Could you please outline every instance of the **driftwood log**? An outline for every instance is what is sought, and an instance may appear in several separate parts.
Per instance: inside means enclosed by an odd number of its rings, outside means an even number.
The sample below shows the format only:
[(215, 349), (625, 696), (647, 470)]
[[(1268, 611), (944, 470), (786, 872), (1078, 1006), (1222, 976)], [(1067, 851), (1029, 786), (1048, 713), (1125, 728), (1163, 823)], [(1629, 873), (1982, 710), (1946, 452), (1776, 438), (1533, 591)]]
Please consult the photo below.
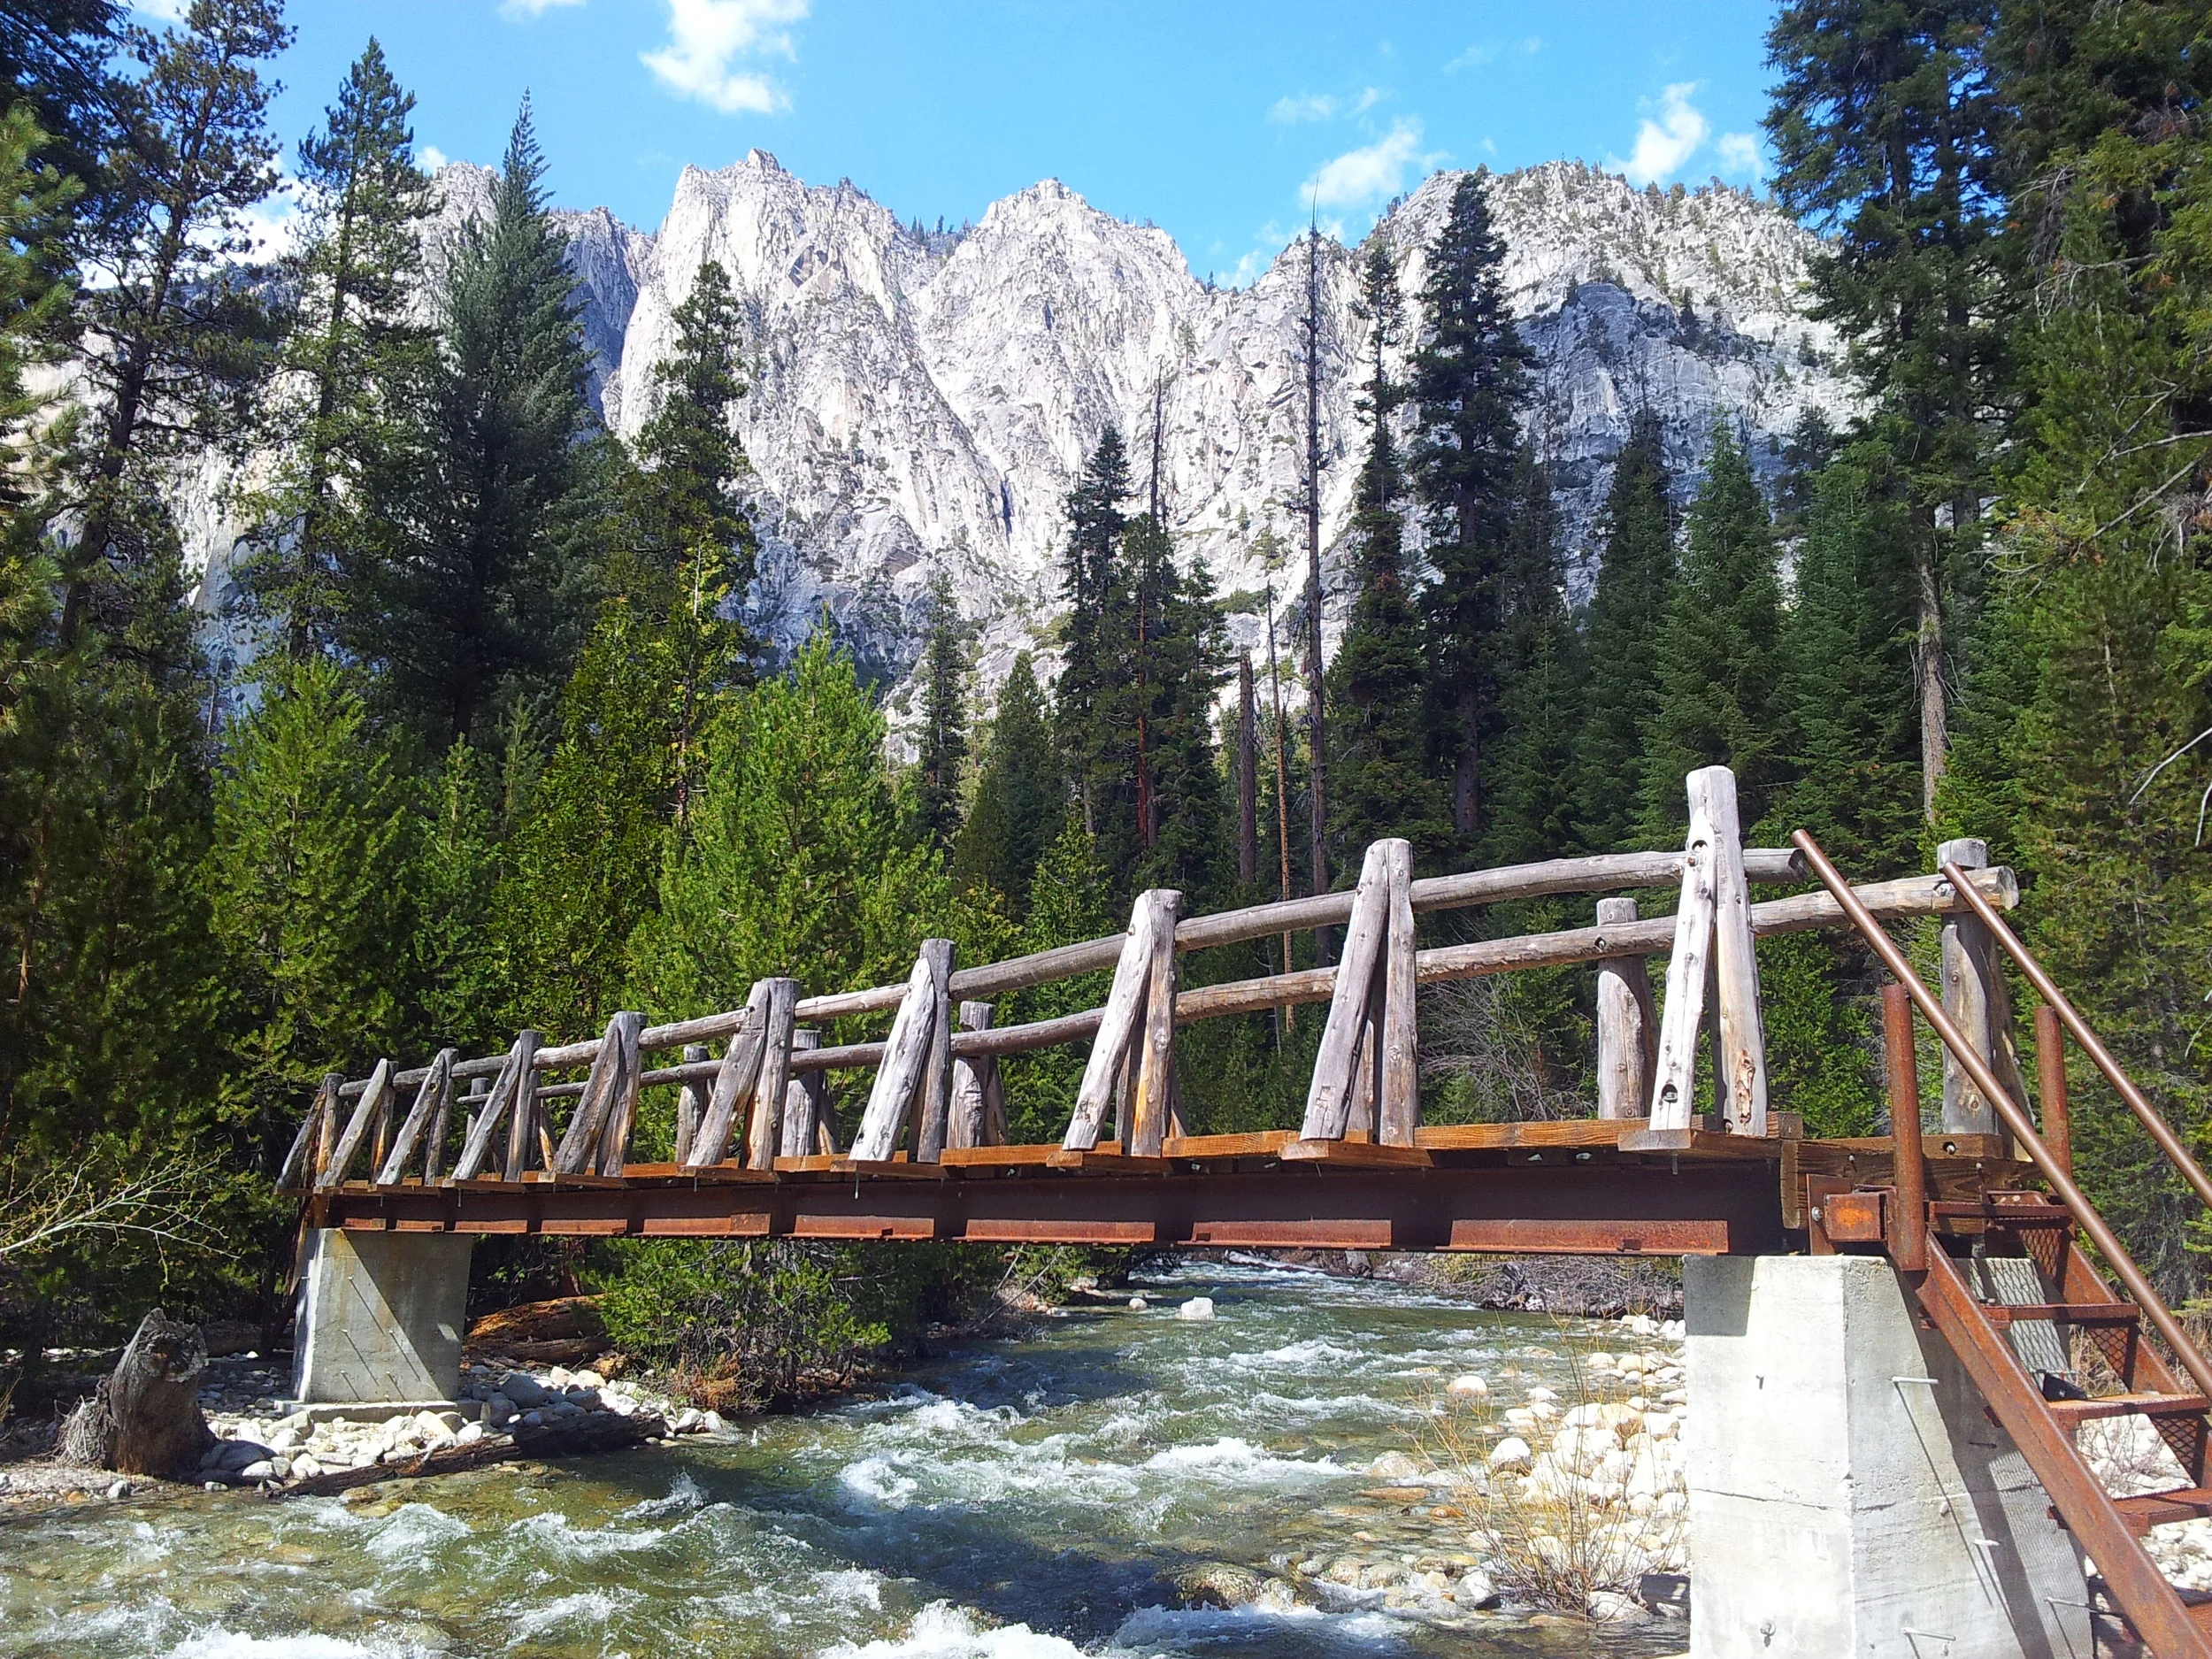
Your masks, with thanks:
[(199, 1407), (196, 1390), (208, 1363), (205, 1344), (198, 1327), (170, 1319), (163, 1310), (149, 1311), (109, 1377), (65, 1421), (58, 1450), (63, 1462), (157, 1478), (193, 1471), (213, 1438)]

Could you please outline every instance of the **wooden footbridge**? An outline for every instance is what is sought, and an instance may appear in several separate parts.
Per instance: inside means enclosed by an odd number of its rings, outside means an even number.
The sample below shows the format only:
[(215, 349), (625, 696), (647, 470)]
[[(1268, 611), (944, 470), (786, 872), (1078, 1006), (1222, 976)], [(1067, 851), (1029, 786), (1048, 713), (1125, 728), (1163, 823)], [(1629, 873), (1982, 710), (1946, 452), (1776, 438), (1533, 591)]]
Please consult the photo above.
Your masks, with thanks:
[[(281, 1171), (314, 1225), (362, 1231), (1685, 1255), (1856, 1251), (1885, 1254), (2038, 1476), (2100, 1575), (2094, 1587), (2162, 1659), (2212, 1659), (2212, 1607), (2193, 1606), (2162, 1578), (2139, 1537), (2157, 1523), (2211, 1515), (2212, 1367), (2071, 1178), (2064, 1042), (2070, 1036), (2200, 1199), (2212, 1205), (2212, 1181), (2005, 924), (2016, 883), (1972, 841), (1946, 844), (1938, 873), (1852, 887), (1801, 831), (1786, 850), (1742, 847), (1732, 775), (1715, 767), (1689, 776), (1690, 828), (1684, 849), (1572, 858), (1414, 880), (1406, 841), (1370, 846), (1355, 891), (1189, 917), (1171, 890), (1141, 895), (1126, 933), (987, 965), (956, 966), (949, 941), (927, 941), (904, 984), (810, 994), (789, 978), (758, 981), (741, 1009), (654, 1025), (625, 1010), (596, 1039), (553, 1046), (524, 1030), (506, 1054), (465, 1059), (450, 1048), (409, 1070), (381, 1060), (365, 1079), (326, 1079)], [(1928, 1020), (1944, 1055), (1940, 1129), (1873, 1139), (1813, 1139), (1769, 1100), (1755, 941), (1784, 933), (1852, 928), (1890, 972), (1882, 999), (1893, 1122), (1923, 1123), (1914, 1017)], [(1426, 1125), (1419, 1110), (1417, 989), (1474, 976), (1587, 964), (1597, 974), (1600, 1115), (1589, 1120)], [(1329, 1006), (1299, 1131), (1191, 1135), (1180, 1106), (1176, 1033), (1192, 1022), (1320, 1002)], [(1419, 949), (1419, 916), (1542, 895), (1679, 887), (1674, 915), (1640, 920), (1632, 898), (1601, 897), (1592, 927)], [(1083, 1042), (1089, 1054), (1065, 1133), (1055, 1145), (1009, 1145), (1000, 1057)], [(2150, 1495), (2108, 1495), (2074, 1444), (2083, 1422), (2147, 1417), (2179, 1465), (2178, 1485)], [(1317, 928), (1345, 930), (1337, 965), (1183, 989), (1179, 954)], [(992, 998), (1110, 967), (1104, 1006), (1060, 1018), (998, 1027)], [(2039, 1125), (2031, 1110), (2001, 956), (2032, 987)], [(673, 1158), (633, 1158), (641, 1094), (677, 1090)], [(1940, 918), (1940, 988), (1927, 987), (1883, 924)], [(825, 1082), (839, 1071), (872, 1074), (844, 1146)], [(820, 1027), (889, 1017), (880, 1040), (823, 1046)], [(1694, 1112), (1700, 1053), (1707, 1053), (1714, 1110)], [(1655, 1010), (1647, 960), (1663, 957), (1664, 997)], [(1754, 887), (1818, 888), (1754, 902)]]

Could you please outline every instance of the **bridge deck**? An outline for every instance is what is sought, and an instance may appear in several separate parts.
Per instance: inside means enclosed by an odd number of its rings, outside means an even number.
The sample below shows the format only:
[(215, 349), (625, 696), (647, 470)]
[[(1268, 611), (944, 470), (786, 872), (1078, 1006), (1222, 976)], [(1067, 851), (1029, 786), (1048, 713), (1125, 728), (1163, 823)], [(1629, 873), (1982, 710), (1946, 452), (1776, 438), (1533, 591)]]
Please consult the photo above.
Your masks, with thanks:
[[(1887, 1183), (1893, 1147), (1887, 1139), (1806, 1140), (1785, 1132), (1765, 1139), (1694, 1130), (1653, 1133), (1638, 1119), (1424, 1127), (1414, 1148), (1299, 1140), (1289, 1132), (1171, 1140), (1162, 1158), (1127, 1157), (1111, 1141), (1089, 1153), (1026, 1145), (945, 1152), (941, 1164), (864, 1163), (834, 1156), (779, 1159), (773, 1171), (630, 1163), (620, 1176), (532, 1174), (523, 1179), (346, 1184), (310, 1198), (319, 1224), (354, 1229), (501, 1233), (816, 1239), (1678, 1255), (1778, 1253), (1804, 1225), (1807, 1182)], [(1931, 1188), (1953, 1200), (2016, 1184), (2032, 1166), (2012, 1160), (1996, 1136), (1925, 1136)]]

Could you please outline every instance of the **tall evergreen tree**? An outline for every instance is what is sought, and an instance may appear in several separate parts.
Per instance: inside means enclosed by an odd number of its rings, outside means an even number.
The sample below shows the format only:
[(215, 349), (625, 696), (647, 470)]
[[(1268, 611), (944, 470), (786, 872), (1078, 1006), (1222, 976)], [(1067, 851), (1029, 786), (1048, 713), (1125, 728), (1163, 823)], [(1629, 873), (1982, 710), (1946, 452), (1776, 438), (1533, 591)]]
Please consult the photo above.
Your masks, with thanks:
[[(1185, 892), (1189, 907), (1202, 905), (1224, 887), (1223, 871), (1230, 843), (1225, 779), (1217, 753), (1211, 712), (1228, 662), (1223, 614), (1202, 563), (1186, 567), (1176, 558), (1166, 531), (1149, 512), (1133, 522), (1126, 535), (1127, 564), (1139, 585), (1141, 603), (1133, 608), (1142, 625), (1121, 683), (1134, 687), (1147, 736), (1144, 802), (1150, 821), (1138, 820), (1138, 844), (1128, 872), (1131, 885), (1173, 887)], [(1134, 773), (1126, 785), (1133, 804), (1140, 794)]]
[(290, 264), (300, 298), (280, 360), (289, 381), (274, 428), (285, 458), (246, 577), (252, 603), (280, 622), (286, 649), (296, 659), (332, 642), (340, 629), (345, 589), (391, 551), (382, 503), (398, 490), (412, 457), (406, 414), (431, 358), (434, 334), (413, 316), (420, 277), (420, 227), (433, 209), (427, 180), (412, 160), (411, 96), (396, 82), (373, 37), (342, 82), (321, 127), (301, 142), (298, 170), (304, 205), (301, 250)]
[(1682, 779), (1689, 771), (1724, 764), (1736, 772), (1742, 822), (1755, 823), (1785, 775), (1791, 741), (1783, 727), (1781, 613), (1777, 552), (1769, 510), (1744, 450), (1724, 421), (1715, 424), (1705, 481), (1687, 513), (1687, 534), (1680, 572), (1655, 643), (1655, 700), (1643, 730), (1640, 815), (1644, 834), (1661, 846), (1673, 841), (1688, 818)]
[(585, 395), (588, 363), (562, 237), (548, 212), (543, 163), (526, 102), (513, 126), (490, 219), (462, 229), (443, 284), (441, 353), (421, 409), (420, 477), (405, 507), (404, 548), (380, 576), (357, 648), (383, 668), (387, 695), (434, 741), (486, 732), (508, 700), (561, 684), (589, 610), (579, 595), (567, 539), (588, 472), (580, 442), (593, 424)]
[(1483, 841), (1486, 863), (1505, 864), (1556, 856), (1577, 842), (1578, 766), (1584, 717), (1582, 641), (1567, 608), (1558, 512), (1549, 473), (1531, 448), (1523, 447), (1514, 476), (1514, 511), (1500, 558), (1497, 650), (1499, 733), (1486, 760), (1484, 792), (1492, 807)]
[(1586, 710), (1578, 751), (1579, 839), (1598, 851), (1624, 849), (1631, 841), (1643, 787), (1642, 735), (1656, 708), (1655, 642), (1668, 610), (1678, 566), (1671, 478), (1664, 458), (1662, 427), (1655, 413), (1646, 407), (1632, 417), (1627, 442), (1618, 454), (1603, 516), (1604, 546), (1586, 620)]
[(1477, 834), (1481, 817), (1479, 792), (1481, 751), (1495, 715), (1498, 564), (1511, 512), (1511, 474), (1520, 445), (1517, 416), (1528, 396), (1525, 370), (1528, 352), (1509, 314), (1501, 279), (1505, 250), (1494, 227), (1482, 175), (1469, 175), (1456, 186), (1448, 217), (1429, 252), (1429, 273), (1422, 293), (1426, 339), (1415, 356), (1408, 392), (1417, 411), (1417, 435), (1411, 454), (1414, 483), (1431, 517), (1428, 557), (1435, 574), (1424, 594), (1430, 700), (1440, 765), (1450, 781), (1454, 827), (1463, 841)]
[(1996, 0), (1790, 0), (1769, 31), (1769, 63), (1782, 73), (1766, 126), (1776, 147), (1778, 197), (1831, 238), (1812, 265), (1817, 316), (1841, 325), (1851, 341), (1851, 360), (1875, 400), (1869, 431), (1888, 448), (1908, 495), (1917, 586), (1917, 660), (1924, 801), (1931, 810), (1947, 754), (1947, 609), (1974, 580), (1993, 425), (2004, 391), (2006, 322), (1997, 240), (2005, 218), (1998, 144), (2003, 119), (1985, 50), (2000, 10)]
[(1069, 525), (1062, 586), (1068, 605), (1064, 664), (1056, 686), (1055, 731), (1087, 829), (1095, 836), (1104, 826), (1133, 819), (1134, 805), (1118, 792), (1133, 755), (1133, 733), (1117, 727), (1120, 687), (1114, 677), (1133, 626), (1133, 610), (1122, 558), (1130, 480), (1126, 451), (1118, 429), (1107, 428), (1065, 503)]
[(1018, 655), (1000, 693), (972, 806), (954, 846), (953, 868), (964, 887), (980, 885), (1002, 895), (1018, 920), (1027, 915), (1032, 879), (1046, 851), (1055, 841), (1067, 816), (1067, 790), (1052, 742), (1048, 710), (1028, 653)]
[(1429, 773), (1422, 707), (1424, 669), (1420, 618), (1405, 568), (1402, 503), (1406, 484), (1391, 424), (1404, 394), (1389, 372), (1389, 353), (1401, 343), (1403, 320), (1396, 265), (1386, 242), (1374, 238), (1363, 271), (1362, 311), (1369, 325), (1368, 374), (1359, 407), (1369, 422), (1369, 441), (1356, 483), (1352, 528), (1357, 551), (1357, 588), (1332, 676), (1339, 715), (1332, 723), (1339, 750), (1331, 806), (1339, 839), (1350, 850), (1383, 836), (1404, 836), (1421, 856), (1440, 853), (1451, 845), (1452, 824), (1447, 801)]
[(111, 80), (111, 63), (118, 46), (124, 10), (111, 0), (11, 0), (0, 8), (0, 115), (19, 113), (41, 135), (30, 153), (42, 165), (73, 181), (79, 193), (98, 204), (104, 182), (100, 162), (113, 135), (119, 90)]
[(966, 673), (960, 636), (960, 619), (949, 578), (941, 572), (933, 582), (930, 597), (931, 620), (923, 664), (922, 708), (918, 772), (921, 823), (927, 838), (940, 849), (949, 849), (960, 829), (962, 772), (968, 751), (965, 687)]

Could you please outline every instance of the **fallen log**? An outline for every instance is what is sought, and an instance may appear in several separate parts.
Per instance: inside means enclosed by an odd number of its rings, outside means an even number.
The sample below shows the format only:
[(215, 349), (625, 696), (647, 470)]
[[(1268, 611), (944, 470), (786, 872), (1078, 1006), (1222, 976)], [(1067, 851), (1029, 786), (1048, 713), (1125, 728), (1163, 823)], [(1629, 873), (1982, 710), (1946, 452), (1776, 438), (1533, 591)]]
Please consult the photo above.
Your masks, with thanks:
[(641, 1411), (626, 1417), (611, 1412), (595, 1413), (575, 1426), (518, 1427), (511, 1438), (490, 1438), (467, 1444), (433, 1448), (400, 1462), (327, 1472), (270, 1489), (268, 1495), (280, 1499), (329, 1495), (388, 1480), (419, 1479), (460, 1472), (519, 1458), (565, 1457), (626, 1449), (669, 1434), (667, 1421), (657, 1412)]

